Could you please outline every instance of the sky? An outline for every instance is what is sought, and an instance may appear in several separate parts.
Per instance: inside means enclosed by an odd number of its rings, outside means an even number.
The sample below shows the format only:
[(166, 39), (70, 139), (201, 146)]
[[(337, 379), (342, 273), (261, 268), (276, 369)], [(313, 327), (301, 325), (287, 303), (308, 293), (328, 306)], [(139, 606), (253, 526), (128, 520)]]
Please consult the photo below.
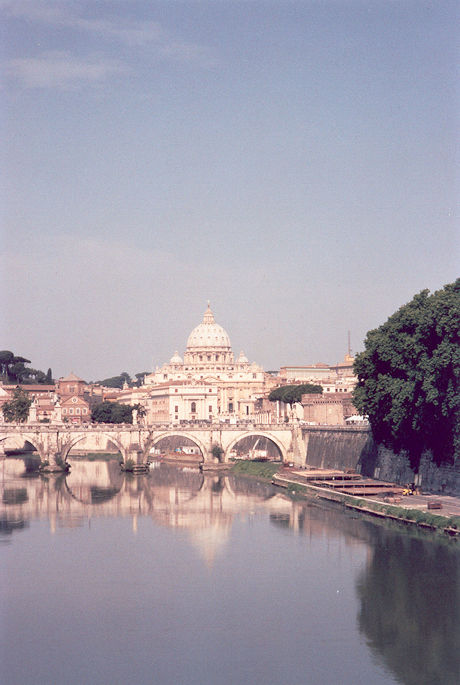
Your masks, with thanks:
[(153, 1), (143, 0), (0, 0), (2, 85), (0, 166), (1, 288), (0, 347), (30, 359), (34, 368), (52, 368), (55, 378), (73, 371), (87, 381), (148, 370), (169, 360), (176, 349), (183, 356), (190, 331), (200, 323), (209, 299), (217, 322), (227, 330), (236, 356), (241, 351), (266, 369), (342, 360), (348, 348), (348, 330), (353, 354), (362, 350), (367, 331), (375, 328), (422, 289), (437, 290), (459, 277), (460, 255), (457, 218), (459, 97), (455, 68), (459, 6), (456, 1), (392, 0)]

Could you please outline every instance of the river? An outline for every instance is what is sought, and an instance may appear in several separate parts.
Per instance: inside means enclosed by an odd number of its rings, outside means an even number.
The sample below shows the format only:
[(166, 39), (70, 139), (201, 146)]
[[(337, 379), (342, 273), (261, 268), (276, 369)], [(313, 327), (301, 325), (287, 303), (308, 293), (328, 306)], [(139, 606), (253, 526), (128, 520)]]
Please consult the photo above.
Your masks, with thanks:
[(26, 459), (8, 458), (0, 462), (1, 646), (0, 682), (10, 685), (110, 684), (201, 685), (381, 685), (398, 682), (409, 685), (457, 685), (460, 679), (460, 555), (458, 542), (422, 532), (413, 533), (387, 522), (360, 518), (334, 505), (292, 500), (270, 486), (239, 478), (204, 474), (161, 465), (142, 477), (122, 474), (116, 461), (74, 459), (68, 475), (42, 477)]

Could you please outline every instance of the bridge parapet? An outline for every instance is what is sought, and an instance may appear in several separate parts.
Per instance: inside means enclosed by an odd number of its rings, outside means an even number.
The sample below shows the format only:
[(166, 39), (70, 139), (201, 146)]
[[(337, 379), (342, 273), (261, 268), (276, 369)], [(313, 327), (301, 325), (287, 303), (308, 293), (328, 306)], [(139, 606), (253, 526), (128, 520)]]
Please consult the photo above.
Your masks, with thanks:
[[(117, 447), (121, 454), (123, 462), (132, 459), (137, 463), (144, 463), (148, 461), (151, 448), (163, 438), (175, 435), (188, 438), (198, 446), (206, 462), (213, 461), (212, 448), (217, 444), (223, 451), (224, 459), (228, 461), (231, 450), (239, 440), (252, 436), (266, 437), (277, 445), (283, 460), (298, 461), (294, 453), (296, 443), (294, 439), (295, 427), (288, 424), (256, 424), (252, 422), (240, 422), (235, 424), (198, 422), (187, 422), (187, 424), (167, 424), (143, 425), (121, 424), (84, 424), (74, 425), (66, 423), (54, 424), (27, 423), (23, 424), (0, 424), (0, 445), (4, 440), (14, 437), (30, 443), (35, 447), (44, 466), (50, 470), (66, 470), (68, 453), (81, 441), (92, 436), (104, 436)], [(302, 458), (299, 453), (300, 464)]]

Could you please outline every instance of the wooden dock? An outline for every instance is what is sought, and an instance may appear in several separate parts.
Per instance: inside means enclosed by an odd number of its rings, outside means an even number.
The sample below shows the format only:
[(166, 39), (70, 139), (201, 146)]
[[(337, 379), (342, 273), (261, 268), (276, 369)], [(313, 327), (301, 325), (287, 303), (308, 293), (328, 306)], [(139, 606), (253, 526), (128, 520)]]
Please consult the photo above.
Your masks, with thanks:
[(276, 474), (273, 480), (274, 484), (286, 487), (290, 483), (294, 483), (303, 484), (326, 489), (350, 495), (355, 495), (361, 497), (384, 496), (399, 496), (403, 494), (404, 488), (396, 484), (363, 477), (359, 474), (354, 472), (344, 472), (336, 470), (326, 469), (318, 469), (314, 468), (305, 470), (291, 469)]

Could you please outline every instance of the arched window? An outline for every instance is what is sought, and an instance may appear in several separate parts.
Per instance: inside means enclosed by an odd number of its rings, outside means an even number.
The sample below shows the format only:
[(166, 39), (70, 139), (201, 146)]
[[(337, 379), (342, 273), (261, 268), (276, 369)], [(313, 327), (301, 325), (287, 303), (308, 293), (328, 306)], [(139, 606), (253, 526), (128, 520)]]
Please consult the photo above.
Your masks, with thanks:
[(191, 404), (191, 413), (196, 413), (196, 402), (193, 401)]

